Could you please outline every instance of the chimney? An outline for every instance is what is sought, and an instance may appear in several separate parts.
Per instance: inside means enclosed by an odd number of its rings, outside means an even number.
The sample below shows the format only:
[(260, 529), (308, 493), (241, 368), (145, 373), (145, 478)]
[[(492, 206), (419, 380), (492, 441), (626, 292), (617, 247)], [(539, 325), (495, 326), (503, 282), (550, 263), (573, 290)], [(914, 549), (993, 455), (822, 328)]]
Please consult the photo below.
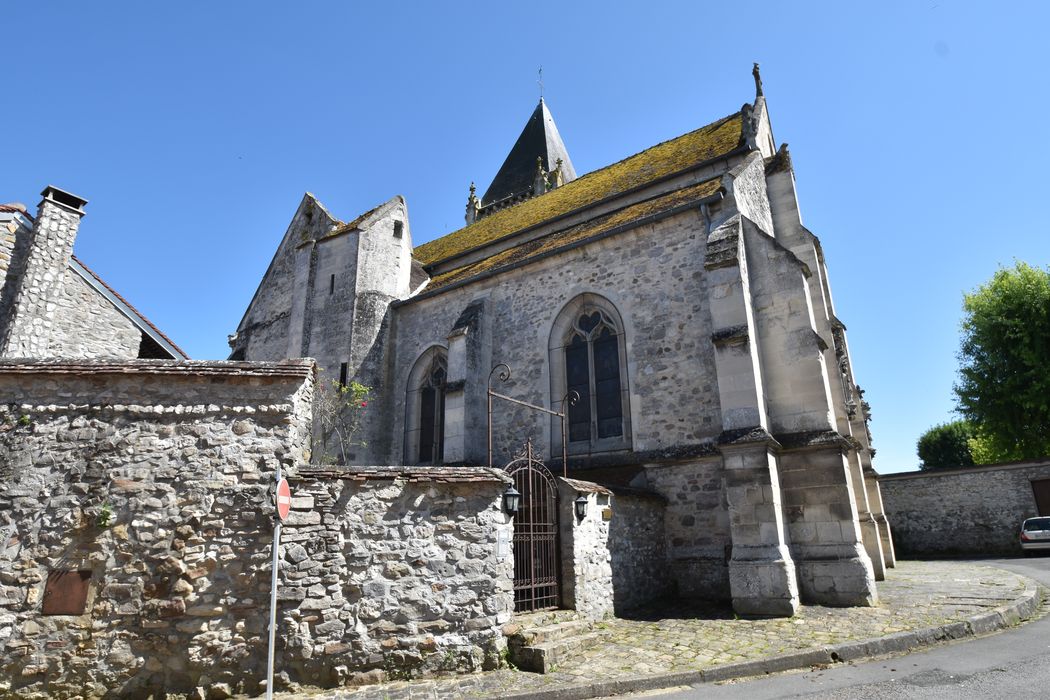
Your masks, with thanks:
[(79, 225), (87, 200), (52, 186), (44, 189), (25, 256), (9, 316), (0, 336), (0, 357), (13, 358), (46, 358), (57, 306), (54, 302), (63, 291), (66, 271)]

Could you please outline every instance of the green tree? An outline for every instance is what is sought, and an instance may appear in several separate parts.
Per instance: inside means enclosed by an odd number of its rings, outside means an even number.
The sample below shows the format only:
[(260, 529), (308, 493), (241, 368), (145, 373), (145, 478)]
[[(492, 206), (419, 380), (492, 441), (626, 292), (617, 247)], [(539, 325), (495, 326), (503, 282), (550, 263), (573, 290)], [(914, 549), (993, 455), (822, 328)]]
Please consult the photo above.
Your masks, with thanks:
[(975, 437), (974, 429), (967, 421), (957, 420), (951, 422), (934, 426), (921, 435), (918, 440), (917, 447), (921, 470), (930, 470), (971, 466), (975, 463), (971, 450), (970, 443)]
[(978, 442), (987, 458), (1010, 459), (1036, 458), (1050, 455), (1050, 269), (1039, 269), (1018, 261), (1012, 269), (1000, 268), (990, 281), (964, 297), (959, 381), (955, 386), (959, 414), (979, 429)]

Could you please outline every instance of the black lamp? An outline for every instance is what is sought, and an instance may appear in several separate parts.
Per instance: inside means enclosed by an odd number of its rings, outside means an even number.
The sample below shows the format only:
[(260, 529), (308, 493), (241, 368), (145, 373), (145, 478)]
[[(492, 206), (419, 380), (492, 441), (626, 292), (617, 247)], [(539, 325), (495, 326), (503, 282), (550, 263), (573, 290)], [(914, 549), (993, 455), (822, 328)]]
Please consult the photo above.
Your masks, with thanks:
[(521, 494), (515, 489), (513, 485), (509, 485), (503, 496), (503, 507), (506, 513), (513, 516), (519, 512), (521, 500)]
[(574, 507), (577, 518), (581, 520), (585, 518), (588, 505), (588, 497), (585, 495), (581, 495), (576, 499), (574, 501)]

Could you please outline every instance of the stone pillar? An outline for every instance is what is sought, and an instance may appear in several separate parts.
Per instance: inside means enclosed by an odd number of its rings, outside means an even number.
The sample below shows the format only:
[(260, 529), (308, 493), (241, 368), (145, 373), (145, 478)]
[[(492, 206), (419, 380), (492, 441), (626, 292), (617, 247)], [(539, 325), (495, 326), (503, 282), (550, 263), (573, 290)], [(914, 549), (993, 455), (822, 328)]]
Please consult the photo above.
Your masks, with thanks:
[(790, 436), (792, 440), (781, 439), (785, 448), (780, 455), (780, 476), (793, 556), (797, 568), (803, 602), (827, 605), (875, 605), (878, 601), (873, 568), (862, 541), (850, 470), (844, 452), (848, 447), (840, 434), (830, 432)]
[(732, 541), (732, 556), (729, 563), (730, 587), (734, 611), (747, 615), (793, 615), (799, 607), (799, 595), (795, 567), (787, 544), (775, 455), (772, 451), (773, 441), (759, 437), (757, 441), (721, 446), (725, 469), (725, 492), (729, 510)]
[(878, 524), (885, 564), (887, 568), (895, 568), (895, 554), (889, 522), (885, 514), (877, 472), (872, 469), (865, 471), (866, 478), (865, 483), (867, 489), (869, 501), (873, 516)]
[(40, 204), (31, 236), (21, 279), (14, 297), (5, 336), (0, 343), (0, 357), (19, 358), (39, 358), (47, 356), (56, 307), (55, 298), (61, 293), (74, 242), (87, 200), (48, 185), (42, 193), (43, 199)]
[(858, 450), (852, 448), (846, 455), (849, 466), (862, 541), (871, 563), (876, 581), (881, 581), (885, 579), (885, 566), (879, 527), (871, 511), (868, 497), (866, 481)]
[[(614, 596), (611, 557), (608, 544), (609, 536), (609, 521), (603, 517), (603, 511), (612, 506), (612, 493), (607, 489), (595, 483), (558, 477), (557, 481), (559, 497), (559, 524), (561, 552), (561, 590), (562, 606), (574, 610), (587, 619), (600, 620), (614, 614)], [(581, 496), (588, 500), (585, 518), (579, 519), (575, 513), (575, 500)]]
[(487, 442), (485, 432), (487, 428), (485, 381), (488, 377), (488, 370), (483, 366), (489, 354), (486, 350), (487, 324), (483, 324), (484, 300), (477, 300), (467, 305), (448, 334), (448, 370), (445, 401), (444, 436), (444, 464), (483, 464), (487, 458)]

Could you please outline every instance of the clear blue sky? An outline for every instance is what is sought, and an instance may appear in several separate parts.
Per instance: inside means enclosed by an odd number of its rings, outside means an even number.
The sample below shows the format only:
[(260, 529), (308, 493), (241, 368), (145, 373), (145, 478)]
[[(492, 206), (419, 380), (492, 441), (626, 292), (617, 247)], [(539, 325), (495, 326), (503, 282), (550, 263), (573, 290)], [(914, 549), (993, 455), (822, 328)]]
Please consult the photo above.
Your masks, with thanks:
[(855, 369), (873, 407), (877, 468), (884, 472), (915, 468), (915, 438), (929, 426), (950, 419), (962, 295), (1017, 258), (1045, 267), (1050, 257), (1045, 209), (1050, 151), (1046, 134), (1049, 4), (1032, 2), (988, 3), (915, 0), (910, 2), (746, 3), (507, 3), (155, 3), (5, 2), (3, 137), (0, 201), (22, 201), (35, 210), (39, 191), (49, 182), (90, 199), (75, 252), (195, 358), (225, 358), (227, 334), (233, 332), (304, 191), (312, 191), (338, 217), (347, 220), (398, 193), (407, 197), (416, 245), (461, 226), (469, 182), (486, 187), (537, 102), (536, 71), (542, 64), (546, 97), (578, 172), (585, 173), (733, 112), (753, 97), (751, 62), (760, 61), (776, 138), (791, 145), (805, 222), (824, 242), (838, 314), (847, 325)]

